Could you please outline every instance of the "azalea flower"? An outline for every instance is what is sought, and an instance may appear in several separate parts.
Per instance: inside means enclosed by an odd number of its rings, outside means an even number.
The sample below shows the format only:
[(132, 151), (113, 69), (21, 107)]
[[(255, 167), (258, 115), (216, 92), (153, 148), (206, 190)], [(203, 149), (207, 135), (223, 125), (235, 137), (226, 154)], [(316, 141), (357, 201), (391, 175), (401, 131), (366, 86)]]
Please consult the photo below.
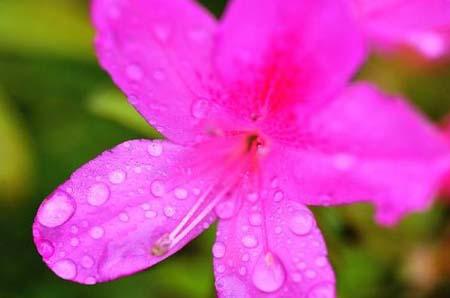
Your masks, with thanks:
[(218, 297), (335, 297), (335, 279), (322, 235), (312, 213), (305, 205), (325, 206), (358, 202), (375, 203), (378, 222), (390, 225), (408, 212), (420, 210), (429, 206), (438, 183), (449, 166), (449, 150), (440, 133), (402, 99), (387, 97), (365, 82), (344, 88), (365, 56), (362, 40), (344, 3), (335, 0), (293, 1), (239, 0), (231, 1), (222, 19), (218, 21), (194, 1), (138, 0), (98, 0), (93, 2), (93, 17), (96, 30), (96, 49), (101, 64), (143, 117), (165, 136), (166, 140), (134, 140), (123, 143), (83, 166), (44, 200), (38, 211), (33, 228), (35, 243), (46, 264), (61, 278), (85, 284), (109, 281), (148, 268), (175, 253), (214, 222), (218, 220), (217, 239), (212, 249)]
[(350, 0), (353, 11), (369, 40), (372, 45), (379, 49), (386, 50), (392, 50), (401, 46), (408, 46), (413, 48), (427, 57), (432, 58), (437, 58), (449, 53), (450, 45), (450, 2), (447, 0)]

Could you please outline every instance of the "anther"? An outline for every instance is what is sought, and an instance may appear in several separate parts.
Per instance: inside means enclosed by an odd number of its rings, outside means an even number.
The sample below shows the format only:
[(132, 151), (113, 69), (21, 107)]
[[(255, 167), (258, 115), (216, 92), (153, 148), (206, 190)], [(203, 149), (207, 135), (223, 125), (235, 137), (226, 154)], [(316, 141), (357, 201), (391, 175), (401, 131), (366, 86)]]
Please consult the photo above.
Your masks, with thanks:
[(165, 255), (168, 251), (172, 242), (172, 241), (168, 233), (166, 233), (157, 240), (151, 249), (151, 254), (154, 256), (161, 256)]

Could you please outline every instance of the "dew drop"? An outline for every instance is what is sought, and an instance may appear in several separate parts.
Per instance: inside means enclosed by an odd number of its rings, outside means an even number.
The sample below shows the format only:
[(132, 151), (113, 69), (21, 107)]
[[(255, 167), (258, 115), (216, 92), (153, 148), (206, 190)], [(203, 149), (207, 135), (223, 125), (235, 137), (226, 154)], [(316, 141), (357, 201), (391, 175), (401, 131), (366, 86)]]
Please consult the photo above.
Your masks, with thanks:
[(53, 228), (57, 227), (63, 224), (69, 220), (75, 211), (75, 202), (69, 195), (62, 191), (56, 191), (50, 198), (46, 200), (40, 208), (38, 212), (37, 218), (39, 223), (46, 227)]
[(151, 190), (152, 194), (156, 197), (162, 197), (165, 193), (165, 187), (162, 181), (158, 180), (154, 180), (151, 184)]
[(102, 205), (108, 200), (110, 196), (110, 192), (109, 188), (106, 184), (102, 183), (98, 183), (93, 185), (92, 185), (89, 190), (87, 196), (87, 200), (90, 205), (94, 206), (98, 206)]
[(70, 245), (74, 247), (78, 246), (79, 244), (79, 239), (75, 237), (70, 240)]
[(84, 283), (88, 285), (92, 285), (96, 284), (97, 280), (94, 277), (90, 276), (91, 277), (87, 277), (84, 282)]
[(201, 119), (205, 118), (209, 110), (209, 103), (207, 100), (203, 99), (199, 99), (199, 100), (194, 101), (191, 108), (191, 112), (194, 118)]
[(302, 281), (302, 275), (300, 273), (296, 272), (297, 273), (292, 274), (292, 280), (296, 283), (298, 283)]
[(175, 208), (171, 206), (165, 206), (163, 212), (164, 210), (164, 215), (170, 218), (175, 214)]
[(324, 267), (326, 266), (328, 262), (326, 257), (325, 256), (321, 256), (317, 258), (316, 257), (315, 264), (319, 267)]
[(151, 210), (145, 212), (145, 217), (151, 219), (151, 218), (155, 218), (157, 215), (157, 213), (155, 211)]
[(121, 170), (117, 170), (112, 172), (109, 174), (109, 181), (113, 184), (120, 184), (124, 182), (126, 178), (126, 173), (123, 171)]
[(226, 250), (226, 246), (221, 242), (217, 242), (213, 245), (212, 252), (214, 257), (217, 258), (222, 258), (225, 254)]
[(236, 210), (236, 203), (235, 199), (231, 198), (232, 199), (227, 199), (221, 202), (215, 207), (215, 211), (218, 217), (222, 219), (227, 219), (231, 218), (234, 214)]
[(282, 200), (284, 196), (284, 193), (281, 191), (277, 191), (274, 193), (274, 197), (273, 198), (275, 202), (278, 202)]
[(247, 268), (242, 266), (242, 267), (239, 268), (239, 274), (243, 276), (246, 275), (247, 271)]
[(143, 74), (142, 70), (139, 66), (135, 64), (130, 64), (126, 69), (126, 74), (130, 80), (137, 81), (141, 80), (143, 76)]
[(55, 274), (64, 279), (70, 279), (68, 280), (75, 278), (77, 271), (76, 266), (74, 262), (68, 259), (64, 259), (58, 261), (52, 265), (52, 269), (55, 273)]
[(44, 240), (40, 240), (42, 241), (37, 242), (37, 247), (38, 251), (42, 257), (47, 258), (51, 257), (53, 255), (55, 250), (54, 247), (51, 242)]
[(259, 213), (252, 213), (249, 217), (249, 221), (251, 225), (256, 226), (260, 226), (262, 223), (262, 215)]
[(249, 248), (253, 248), (257, 246), (258, 245), (258, 241), (255, 236), (251, 235), (245, 235), (241, 240), (242, 244), (246, 247)]
[(123, 212), (119, 214), (119, 220), (123, 222), (128, 222), (129, 220), (129, 215), (125, 212)]
[(256, 202), (257, 201), (259, 197), (258, 193), (254, 192), (252, 192), (248, 194), (247, 197), (248, 201), (252, 202)]
[(297, 210), (289, 220), (289, 228), (294, 234), (299, 235), (305, 235), (311, 232), (315, 222), (313, 217), (312, 216), (308, 211), (304, 210)]
[(81, 264), (84, 268), (88, 269), (92, 267), (94, 265), (94, 261), (93, 258), (87, 255), (86, 255), (84, 256), (83, 256), (81, 260)]
[(225, 266), (221, 264), (217, 266), (216, 270), (218, 273), (222, 273), (225, 272)]
[(329, 282), (326, 282), (321, 284), (317, 285), (311, 289), (307, 296), (309, 298), (334, 298), (335, 296), (335, 285)]
[(174, 190), (174, 194), (176, 198), (181, 200), (186, 199), (188, 195), (188, 191), (186, 189), (182, 188), (177, 188)]
[(273, 253), (268, 252), (260, 257), (255, 265), (254, 270), (252, 274), (252, 281), (256, 288), (263, 292), (270, 293), (274, 292), (281, 288), (284, 283), (285, 279), (285, 272), (283, 266), (277, 257)]
[(147, 149), (149, 154), (154, 157), (160, 157), (163, 151), (163, 147), (161, 143), (157, 141), (154, 141), (149, 144)]
[(91, 228), (89, 232), (90, 236), (94, 239), (98, 239), (102, 238), (104, 234), (104, 230), (103, 228), (99, 226), (94, 226), (96, 227)]
[(309, 269), (307, 271), (306, 269), (305, 276), (310, 279), (314, 279), (317, 275), (316, 271)]

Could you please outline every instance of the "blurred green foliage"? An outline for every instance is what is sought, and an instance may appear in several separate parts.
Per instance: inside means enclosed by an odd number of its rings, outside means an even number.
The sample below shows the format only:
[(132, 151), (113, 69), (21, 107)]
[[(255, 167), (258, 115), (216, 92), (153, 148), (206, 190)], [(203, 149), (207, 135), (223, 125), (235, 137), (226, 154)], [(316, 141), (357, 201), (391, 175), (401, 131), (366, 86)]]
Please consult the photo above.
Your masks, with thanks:
[[(89, 22), (89, 4), (87, 0), (0, 0), (0, 230), (2, 237), (0, 244), (0, 297), (11, 298), (140, 297), (215, 297), (210, 250), (214, 237), (214, 231), (210, 230), (174, 257), (145, 272), (110, 283), (93, 286), (82, 286), (63, 281), (50, 272), (42, 262), (34, 247), (31, 237), (31, 225), (36, 210), (42, 199), (78, 167), (106, 149), (128, 139), (160, 137), (126, 102), (123, 96), (97, 64), (92, 48), (93, 32)], [(328, 245), (331, 258), (337, 273), (339, 295), (343, 298), (408, 297), (450, 297), (449, 264), (439, 263), (438, 251), (449, 251), (450, 211), (448, 204), (437, 204), (428, 212), (408, 217), (399, 227), (387, 229), (376, 226), (372, 218), (372, 210), (369, 206), (358, 205), (336, 208), (314, 208)], [(407, 95), (421, 109), (436, 121), (450, 109), (450, 69), (447, 64), (428, 65), (393, 56), (386, 58), (373, 58), (358, 76), (376, 82), (391, 92)], [(204, 0), (203, 3), (218, 16), (222, 11), (225, 1)]]

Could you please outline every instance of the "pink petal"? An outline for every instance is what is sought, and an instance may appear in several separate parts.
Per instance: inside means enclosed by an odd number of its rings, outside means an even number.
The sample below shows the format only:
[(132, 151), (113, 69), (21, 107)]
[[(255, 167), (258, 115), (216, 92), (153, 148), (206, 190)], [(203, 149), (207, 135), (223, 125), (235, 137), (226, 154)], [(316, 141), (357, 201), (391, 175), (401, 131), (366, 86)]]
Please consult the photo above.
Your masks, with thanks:
[(211, 72), (210, 68), (212, 39), (216, 24), (212, 16), (194, 1), (186, 0), (169, 1), (165, 0), (127, 1), (123, 0), (94, 0), (92, 14), (97, 33), (96, 38), (96, 49), (101, 65), (112, 77), (114, 81), (128, 97), (130, 102), (147, 120), (169, 139), (178, 142), (193, 141), (194, 131), (198, 123), (212, 108), (209, 100), (211, 91), (210, 80)]
[[(377, 221), (383, 224), (394, 224), (402, 215), (415, 211), (420, 211), (430, 206), (445, 172), (450, 170), (450, 149), (436, 128), (406, 102), (399, 98), (386, 97), (369, 84), (361, 83), (349, 88), (337, 99), (298, 120), (298, 135), (292, 140), (298, 149), (293, 150), (286, 146), (273, 149), (271, 159), (281, 172), (286, 173), (285, 181), (279, 181), (287, 187), (299, 189), (297, 199), (306, 204), (323, 205), (341, 204), (364, 201), (374, 203), (377, 209)], [(300, 143), (297, 139), (309, 141), (306, 146)]]
[(209, 215), (197, 228), (192, 231), (164, 255), (160, 257), (153, 256), (151, 252), (160, 237), (172, 231), (196, 200), (196, 196), (205, 186), (206, 180), (200, 181), (185, 171), (183, 164), (189, 150), (167, 142), (139, 140), (123, 143), (112, 150), (104, 153), (79, 169), (63, 184), (59, 187), (41, 204), (33, 226), (33, 234), (35, 243), (46, 264), (60, 277), (80, 283), (89, 284), (107, 281), (145, 269), (174, 253), (202, 231), (214, 219)]
[(389, 50), (401, 45), (408, 45), (415, 48), (424, 55), (430, 58), (436, 58), (448, 52), (450, 45), (450, 2), (446, 0), (353, 0), (354, 10), (371, 42), (377, 47), (382, 49)]
[[(450, 148), (450, 118), (448, 115), (447, 117), (442, 128), (443, 128), (444, 136), (446, 139)], [(450, 197), (450, 169), (449, 171), (444, 179), (443, 188), (444, 195)]]
[(230, 100), (225, 103), (233, 110), (251, 109), (257, 105), (262, 109), (277, 110), (291, 107), (292, 103), (310, 100), (314, 97), (320, 99), (342, 86), (351, 76), (362, 61), (364, 51), (360, 36), (347, 12), (340, 1), (330, 0), (308, 0), (304, 1), (290, 0), (281, 1), (263, 0), (235, 0), (230, 3), (221, 22), (215, 59), (219, 76), (231, 90)]
[(283, 198), (275, 203), (271, 197), (276, 197), (280, 189), (269, 189), (255, 203), (245, 201), (238, 215), (230, 220), (220, 220), (217, 235), (217, 239), (213, 247), (215, 277), (218, 297), (307, 297), (311, 298), (322, 297), (335, 297), (334, 273), (327, 258), (327, 252), (323, 238), (312, 213), (303, 205), (291, 200), (297, 197), (295, 193), (285, 193)]

